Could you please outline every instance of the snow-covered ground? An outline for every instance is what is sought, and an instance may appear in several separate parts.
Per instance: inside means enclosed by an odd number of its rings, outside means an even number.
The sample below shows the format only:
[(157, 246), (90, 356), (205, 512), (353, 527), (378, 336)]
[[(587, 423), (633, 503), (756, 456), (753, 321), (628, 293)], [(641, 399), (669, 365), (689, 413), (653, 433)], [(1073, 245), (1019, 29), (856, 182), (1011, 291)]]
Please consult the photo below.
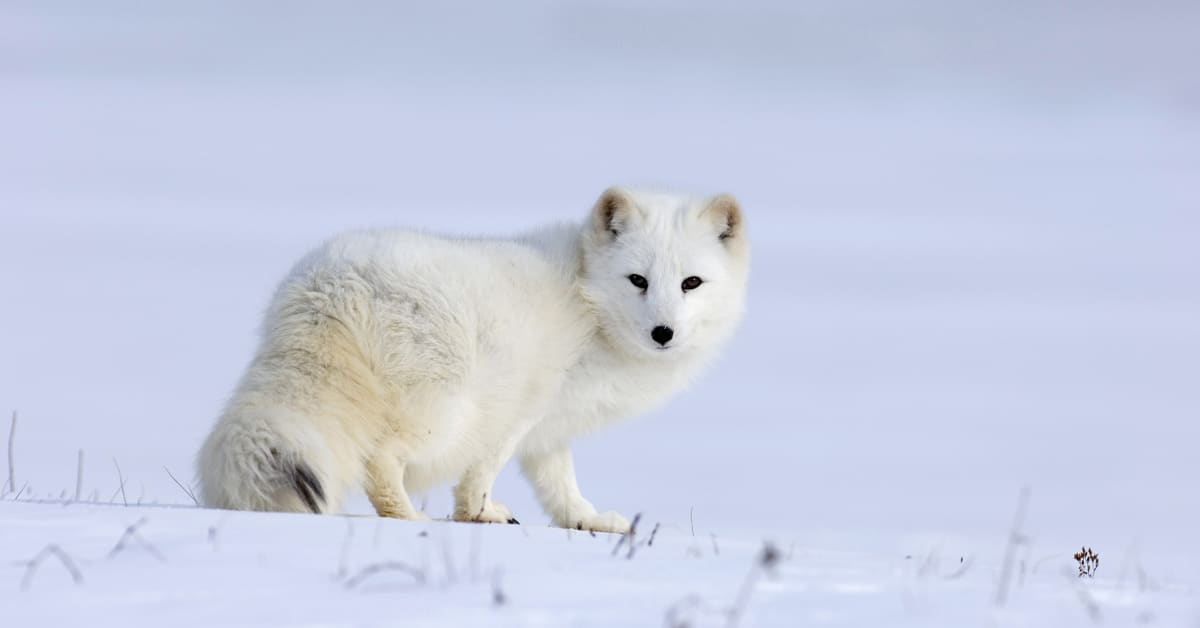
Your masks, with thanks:
[(998, 563), (948, 546), (914, 547), (911, 553), (788, 541), (770, 545), (774, 558), (763, 558), (766, 545), (756, 540), (715, 536), (688, 527), (645, 525), (629, 546), (617, 537), (539, 527), (400, 522), (394, 520), (207, 511), (194, 509), (2, 503), (6, 548), (29, 548), (20, 558), (32, 558), (49, 541), (62, 550), (69, 568), (58, 554), (43, 556), (33, 568), (18, 561), (0, 573), (0, 599), (6, 626), (103, 624), (157, 626), (499, 626), (855, 626), (1086, 625), (1095, 618), (1109, 625), (1184, 625), (1196, 602), (1188, 585), (1150, 579), (1128, 556), (1114, 559), (1110, 575), (1085, 582), (1076, 577), (1073, 559), (1063, 552), (1028, 556), (1014, 562), (1003, 606), (996, 606)]
[[(11, 407), (19, 410), (13, 463), (21, 498), (0, 500), (0, 625), (73, 624), (88, 618), (126, 625), (378, 624), (661, 625), (668, 607), (692, 593), (704, 601), (693, 624), (720, 625), (765, 540), (777, 543), (784, 560), (753, 592), (746, 625), (1037, 625), (1108, 624), (1196, 625), (1199, 617), (1200, 350), (1200, 10), (1193, 2), (1008, 4), (931, 1), (886, 7), (871, 2), (587, 4), (570, 7), (531, 0), (483, 6), (218, 2), (11, 1), (0, 4), (0, 370), (0, 443)], [(160, 506), (190, 502), (163, 468), (188, 482), (194, 452), (251, 352), (258, 316), (274, 283), (302, 252), (335, 231), (395, 223), (451, 232), (508, 233), (545, 220), (576, 220), (613, 181), (737, 193), (747, 209), (755, 250), (749, 318), (726, 354), (692, 390), (660, 410), (580, 443), (577, 462), (584, 490), (598, 505), (662, 523), (658, 540), (629, 560), (610, 558), (612, 540), (547, 529), (529, 491), (510, 469), (496, 490), (526, 525), (518, 528), (216, 512)], [(80, 586), (50, 557), (23, 591), (24, 562), (54, 543), (80, 564)], [(425, 585), (392, 571), (347, 589), (345, 581), (365, 566), (390, 559), (420, 567)], [(1021, 486), (1031, 491), (1010, 578), (1000, 575)], [(1102, 554), (1096, 579), (1070, 578), (1081, 544)], [(145, 518), (138, 532), (164, 559), (136, 544), (107, 558), (126, 526)], [(84, 450), (83, 499), (104, 505), (45, 503), (75, 496), (78, 451)], [(491, 570), (499, 567), (508, 603), (492, 607)], [(447, 494), (428, 495), (431, 515), (449, 512)], [(1012, 588), (1004, 605), (994, 601), (1002, 580)]]

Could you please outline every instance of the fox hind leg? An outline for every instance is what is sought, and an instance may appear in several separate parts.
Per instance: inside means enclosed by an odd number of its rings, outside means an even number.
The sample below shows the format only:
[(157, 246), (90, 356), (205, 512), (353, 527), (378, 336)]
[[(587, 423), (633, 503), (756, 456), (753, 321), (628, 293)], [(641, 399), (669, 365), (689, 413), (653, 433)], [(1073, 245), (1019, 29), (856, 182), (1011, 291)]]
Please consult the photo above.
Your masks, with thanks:
[(455, 507), (453, 517), (456, 521), (519, 524), (518, 520), (514, 517), (506, 506), (492, 499), (492, 494), (496, 478), (509, 458), (515, 445), (515, 441), (506, 444), (495, 454), (467, 469), (454, 489)]
[(413, 506), (405, 488), (403, 478), (405, 465), (397, 454), (397, 448), (391, 442), (378, 448), (367, 463), (365, 489), (368, 497), (379, 516), (393, 518), (424, 521), (430, 518)]

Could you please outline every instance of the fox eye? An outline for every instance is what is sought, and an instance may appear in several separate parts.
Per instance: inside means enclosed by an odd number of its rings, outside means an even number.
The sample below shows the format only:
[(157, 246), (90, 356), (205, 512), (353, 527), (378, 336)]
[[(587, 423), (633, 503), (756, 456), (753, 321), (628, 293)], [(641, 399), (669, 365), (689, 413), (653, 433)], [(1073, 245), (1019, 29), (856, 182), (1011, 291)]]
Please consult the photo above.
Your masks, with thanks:
[(642, 276), (638, 274), (632, 274), (628, 276), (629, 281), (636, 287), (642, 290), (646, 290), (648, 287), (648, 283), (646, 279)]
[(702, 279), (696, 276), (691, 276), (684, 279), (681, 285), (683, 291), (686, 292), (694, 289), (698, 287), (703, 283)]

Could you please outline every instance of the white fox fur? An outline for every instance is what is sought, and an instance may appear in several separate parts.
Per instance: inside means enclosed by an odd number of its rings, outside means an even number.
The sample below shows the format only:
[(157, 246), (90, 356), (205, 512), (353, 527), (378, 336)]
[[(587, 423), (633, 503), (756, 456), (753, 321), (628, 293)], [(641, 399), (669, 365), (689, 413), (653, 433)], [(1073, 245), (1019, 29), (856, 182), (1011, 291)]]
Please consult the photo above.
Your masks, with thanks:
[[(604, 193), (582, 225), (550, 227), (507, 240), (449, 238), (408, 231), (372, 231), (338, 236), (302, 259), (280, 285), (266, 315), (260, 347), (197, 458), (203, 504), (230, 509), (335, 512), (347, 492), (361, 484), (380, 516), (424, 519), (407, 495), (455, 481), (455, 520), (515, 522), (507, 508), (493, 498), (491, 485), (514, 454), (556, 526), (625, 533), (630, 523), (618, 513), (601, 513), (579, 493), (569, 446), (577, 436), (652, 407), (677, 392), (732, 333), (743, 312), (750, 253), (743, 213), (733, 197), (694, 198), (611, 189)], [(683, 290), (687, 278), (700, 278), (702, 284)]]

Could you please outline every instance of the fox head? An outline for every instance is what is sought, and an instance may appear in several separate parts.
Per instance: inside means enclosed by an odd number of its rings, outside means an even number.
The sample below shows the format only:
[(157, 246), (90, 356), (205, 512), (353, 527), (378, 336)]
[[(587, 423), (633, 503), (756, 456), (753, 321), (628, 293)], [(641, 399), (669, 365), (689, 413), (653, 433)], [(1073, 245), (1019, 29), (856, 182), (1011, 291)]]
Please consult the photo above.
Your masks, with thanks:
[(583, 228), (581, 291), (599, 320), (600, 331), (615, 349), (647, 359), (672, 359), (715, 347), (730, 335), (743, 313), (749, 262), (749, 247), (743, 211), (736, 199), (728, 195), (704, 198), (633, 192), (611, 187), (600, 196)]

